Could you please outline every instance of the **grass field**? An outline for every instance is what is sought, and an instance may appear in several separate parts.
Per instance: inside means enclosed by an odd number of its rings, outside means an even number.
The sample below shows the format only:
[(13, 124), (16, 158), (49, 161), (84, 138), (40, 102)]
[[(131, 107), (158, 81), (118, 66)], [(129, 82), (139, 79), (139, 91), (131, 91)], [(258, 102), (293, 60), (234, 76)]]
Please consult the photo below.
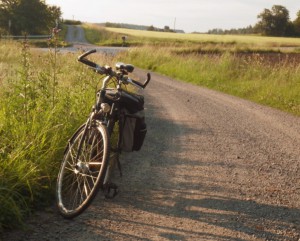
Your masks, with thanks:
[[(291, 38), (269, 37), (251, 35), (221, 35), (199, 34), (193, 34), (171, 33), (149, 31), (115, 28), (107, 28), (94, 24), (84, 24), (83, 26), (85, 30), (88, 41), (93, 44), (105, 46), (122, 46), (124, 45), (129, 47), (138, 46), (147, 46), (168, 47), (172, 46), (175, 47), (185, 47), (188, 52), (229, 52), (283, 52), (288, 53), (295, 52), (300, 53), (300, 38)], [(125, 45), (122, 40), (122, 36), (126, 36)]]
[(300, 38), (289, 38), (271, 37), (257, 36), (251, 35), (253, 36), (241, 35), (222, 35), (200, 34), (193, 34), (173, 33), (161, 32), (147, 31), (127, 29), (115, 28), (106, 28), (106, 30), (111, 32), (120, 33), (128, 36), (129, 39), (131, 35), (132, 36), (140, 38), (161, 39), (175, 41), (173, 40), (180, 41), (187, 41), (195, 43), (227, 43), (246, 44), (255, 46), (260, 47), (300, 47)]

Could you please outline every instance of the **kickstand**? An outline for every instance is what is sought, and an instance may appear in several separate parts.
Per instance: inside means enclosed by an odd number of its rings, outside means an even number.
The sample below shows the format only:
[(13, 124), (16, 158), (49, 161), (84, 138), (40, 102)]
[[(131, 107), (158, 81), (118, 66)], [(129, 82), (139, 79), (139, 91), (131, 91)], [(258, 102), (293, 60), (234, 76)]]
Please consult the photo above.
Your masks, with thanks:
[(122, 176), (122, 171), (121, 164), (119, 158), (117, 158), (117, 165), (119, 170), (120, 176), (121, 178)]
[[(105, 198), (109, 199), (113, 199), (118, 193), (118, 186), (116, 184), (112, 183), (107, 183), (104, 188), (105, 196)], [(111, 190), (113, 190), (112, 194), (111, 191)]]

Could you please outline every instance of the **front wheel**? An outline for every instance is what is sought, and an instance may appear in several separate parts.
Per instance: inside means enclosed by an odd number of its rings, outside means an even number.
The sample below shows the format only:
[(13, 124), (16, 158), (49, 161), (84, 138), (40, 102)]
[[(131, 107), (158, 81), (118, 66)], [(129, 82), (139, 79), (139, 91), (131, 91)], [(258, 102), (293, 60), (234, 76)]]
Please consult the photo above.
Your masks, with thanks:
[(109, 159), (109, 139), (107, 129), (105, 126), (98, 122), (95, 123), (95, 124), (88, 128), (84, 125), (79, 128), (70, 140), (66, 148), (57, 181), (56, 195), (57, 197), (57, 204), (61, 215), (67, 218), (72, 218), (80, 214), (88, 207), (102, 185), (104, 180)]

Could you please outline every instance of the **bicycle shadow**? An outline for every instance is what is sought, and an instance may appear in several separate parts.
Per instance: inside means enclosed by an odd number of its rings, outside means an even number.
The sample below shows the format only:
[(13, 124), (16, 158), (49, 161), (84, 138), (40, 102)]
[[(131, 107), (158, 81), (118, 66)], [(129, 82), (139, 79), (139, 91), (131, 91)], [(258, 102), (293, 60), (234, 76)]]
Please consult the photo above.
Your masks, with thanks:
[[(235, 191), (227, 187), (217, 179), (208, 181), (206, 176), (196, 176), (181, 174), (175, 171), (178, 167), (189, 170), (205, 168), (206, 167), (217, 168), (227, 165), (220, 161), (213, 163), (195, 159), (191, 160), (180, 154), (183, 149), (188, 149), (189, 147), (181, 145), (179, 140), (183, 133), (192, 134), (199, 130), (189, 129), (183, 124), (176, 123), (164, 118), (164, 109), (158, 110), (150, 102), (147, 114), (148, 133), (142, 152), (125, 155), (122, 160), (124, 176), (122, 179), (116, 178), (119, 183), (121, 191), (120, 195), (114, 200), (104, 205), (109, 210), (103, 210), (99, 217), (99, 223), (102, 219), (101, 215), (115, 224), (125, 227), (125, 230), (133, 228), (140, 230), (138, 236), (124, 231), (115, 232), (112, 228), (106, 227), (100, 235), (104, 236), (107, 232), (107, 238), (118, 236), (125, 240), (233, 240), (237, 241), (248, 240), (296, 240), (291, 234), (298, 232), (300, 237), (300, 209), (273, 205), (253, 200), (238, 198), (233, 195)], [(200, 129), (201, 135), (214, 135), (207, 128)], [(146, 239), (143, 234), (143, 230), (150, 230)], [(166, 173), (169, 172), (174, 170), (174, 176)], [(139, 217), (145, 215), (144, 219)], [(239, 168), (243, 168), (242, 164)]]

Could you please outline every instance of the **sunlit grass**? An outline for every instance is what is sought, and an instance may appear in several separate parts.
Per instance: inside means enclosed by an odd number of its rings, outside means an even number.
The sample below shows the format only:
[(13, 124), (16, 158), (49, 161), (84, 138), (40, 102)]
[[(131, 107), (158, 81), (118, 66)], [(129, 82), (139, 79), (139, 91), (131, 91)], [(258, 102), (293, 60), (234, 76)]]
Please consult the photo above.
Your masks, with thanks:
[[(99, 85), (100, 77), (76, 61), (78, 54), (62, 54), (58, 53), (55, 60), (54, 50), (42, 51), (30, 50), (20, 43), (15, 43), (7, 41), (0, 41), (1, 54), (0, 59), (0, 136), (1, 140), (0, 145), (0, 229), (9, 228), (20, 225), (30, 212), (53, 202), (56, 177), (67, 141), (77, 128), (86, 118), (94, 102), (96, 90)], [(108, 63), (112, 60), (107, 56), (95, 55), (94, 59), (100, 63)]]
[(83, 24), (82, 26), (84, 29), (87, 41), (88, 41), (93, 44), (105, 46), (122, 46), (123, 43), (122, 38), (123, 35), (121, 33), (117, 33), (109, 31), (108, 31), (103, 27), (96, 24)]
[(164, 74), (177, 79), (224, 92), (266, 105), (274, 107), (300, 116), (300, 60), (293, 60), (288, 58), (275, 62), (260, 54), (253, 54), (242, 56), (229, 53), (216, 54), (177, 54), (178, 48), (167, 48), (146, 47), (132, 49), (123, 55), (127, 62), (132, 63), (140, 67)]

